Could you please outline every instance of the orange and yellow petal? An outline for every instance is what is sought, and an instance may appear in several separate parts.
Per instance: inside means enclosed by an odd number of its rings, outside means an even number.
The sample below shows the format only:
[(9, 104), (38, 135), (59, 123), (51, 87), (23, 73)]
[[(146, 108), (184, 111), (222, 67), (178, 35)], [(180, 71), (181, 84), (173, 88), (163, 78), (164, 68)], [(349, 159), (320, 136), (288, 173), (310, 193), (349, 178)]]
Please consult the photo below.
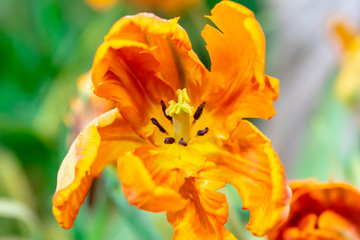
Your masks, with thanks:
[(110, 163), (116, 162), (118, 157), (122, 152), (131, 150), (144, 143), (144, 140), (134, 133), (131, 127), (120, 115), (117, 109), (113, 109), (97, 118), (85, 127), (78, 136), (72, 145), (61, 165), (58, 174), (56, 191), (53, 198), (53, 212), (60, 225), (65, 228), (71, 228), (80, 208), (85, 198), (94, 177), (98, 177), (104, 166)]
[(237, 190), (242, 200), (244, 209), (248, 209), (250, 213), (250, 218), (247, 227), (254, 235), (259, 236), (264, 235), (274, 227), (281, 223), (287, 216), (291, 197), (291, 192), (288, 186), (287, 186), (283, 167), (275, 152), (272, 147), (270, 140), (267, 138), (254, 126), (250, 122), (243, 120), (238, 125), (228, 140), (224, 140), (222, 148), (227, 151), (214, 156), (210, 159), (213, 163), (208, 163), (207, 170), (203, 172), (205, 178), (215, 179), (222, 178), (225, 182), (233, 185)]
[(160, 174), (155, 176), (156, 172), (150, 172), (144, 163), (144, 153), (128, 153), (118, 159), (118, 176), (122, 184), (124, 194), (129, 203), (141, 209), (154, 212), (171, 211), (176, 211), (183, 208), (187, 202), (179, 193), (178, 190), (183, 183), (184, 179), (184, 174), (177, 169), (158, 169)]
[(187, 239), (191, 240), (202, 239), (216, 240), (231, 239), (237, 239), (225, 229), (224, 225), (227, 221), (228, 213), (228, 208), (225, 195), (222, 194), (215, 191), (225, 186), (225, 181), (212, 180), (190, 177), (192, 178), (187, 178), (183, 186), (180, 191), (183, 197), (189, 200), (185, 208), (176, 212), (169, 212), (167, 216), (169, 223), (175, 228), (173, 239)]
[[(238, 122), (242, 118), (263, 118), (268, 119), (276, 113), (272, 104), (277, 98), (278, 94), (278, 80), (265, 75), (264, 71), (265, 67), (265, 39), (261, 28), (254, 16), (253, 12), (241, 5), (230, 1), (222, 1), (215, 6), (211, 12), (210, 20), (219, 28), (217, 29), (208, 25), (204, 28), (202, 35), (206, 42), (212, 63), (211, 67), (210, 80), (205, 82), (203, 88), (204, 94), (203, 98), (207, 103), (207, 107), (216, 111), (218, 116), (225, 115), (230, 116), (234, 113)], [(239, 24), (233, 24), (234, 21)]]
[[(133, 152), (120, 157), (118, 161), (118, 175), (122, 183), (125, 195), (130, 204), (134, 205), (141, 209), (155, 212), (164, 211), (176, 211), (183, 208), (187, 202), (179, 193), (179, 192), (185, 181), (185, 179), (196, 175), (203, 167), (205, 162), (205, 158), (195, 151), (177, 144), (170, 144), (159, 148), (152, 145), (147, 145), (136, 148)], [(170, 197), (174, 199), (171, 202)]]
[(332, 210), (327, 210), (320, 214), (317, 224), (319, 229), (324, 229), (329, 230), (333, 232), (335, 232), (342, 236), (343, 236), (347, 239), (356, 239), (360, 237), (358, 230), (359, 230), (356, 223), (352, 222), (339, 214)]
[(92, 76), (95, 94), (115, 101), (122, 116), (136, 126), (143, 126), (150, 123), (148, 122), (155, 107), (161, 109), (160, 101), (162, 100), (166, 103), (175, 98), (175, 91), (184, 87), (195, 78), (201, 78), (206, 70), (192, 50), (190, 41), (185, 30), (177, 24), (178, 18), (167, 20), (162, 19), (150, 13), (141, 13), (134, 16), (125, 17), (116, 22), (107, 35), (103, 44), (99, 47), (94, 60), (92, 71)]

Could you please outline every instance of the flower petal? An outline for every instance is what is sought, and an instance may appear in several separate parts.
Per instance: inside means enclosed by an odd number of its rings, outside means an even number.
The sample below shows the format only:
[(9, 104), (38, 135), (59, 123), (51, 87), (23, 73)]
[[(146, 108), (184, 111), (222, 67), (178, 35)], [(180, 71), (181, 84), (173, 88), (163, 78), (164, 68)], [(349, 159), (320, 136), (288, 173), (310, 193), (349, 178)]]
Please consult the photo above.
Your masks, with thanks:
[(183, 186), (180, 191), (184, 198), (190, 199), (187, 205), (183, 210), (175, 212), (169, 212), (167, 216), (169, 222), (175, 229), (173, 240), (178, 239), (215, 239), (235, 239), (235, 237), (225, 229), (224, 225), (227, 221), (228, 213), (228, 208), (225, 195), (222, 194), (215, 191), (225, 186), (225, 182), (213, 180), (213, 181), (200, 178), (187, 178)]
[(138, 136), (124, 119), (120, 115), (117, 109), (115, 108), (97, 118), (85, 127), (75, 140), (61, 165), (58, 173), (57, 186), (53, 199), (53, 212), (60, 225), (65, 228), (71, 228), (80, 208), (85, 198), (94, 177), (98, 177), (104, 166), (112, 162), (115, 162), (117, 158), (122, 152), (131, 150), (146, 142)]
[(293, 194), (292, 200), (293, 204), (291, 212), (297, 212), (302, 214), (305, 212), (297, 210), (303, 209), (305, 205), (307, 207), (305, 208), (314, 207), (315, 201), (318, 205), (316, 206), (317, 210), (312, 212), (319, 213), (327, 209), (330, 209), (334, 206), (336, 206), (338, 202), (344, 203), (343, 208), (341, 211), (343, 214), (352, 215), (352, 213), (356, 212), (358, 217), (356, 219), (360, 224), (360, 206), (351, 204), (352, 203), (358, 201), (360, 198), (360, 191), (350, 184), (345, 182), (338, 182), (320, 183), (313, 179), (307, 179), (305, 180), (294, 180), (289, 183), (292, 190)]
[(250, 210), (250, 219), (247, 227), (254, 235), (261, 236), (265, 234), (272, 228), (277, 225), (286, 218), (289, 210), (289, 204), (291, 196), (291, 192), (286, 183), (283, 167), (272, 147), (270, 140), (266, 137), (248, 121), (241, 121), (228, 140), (224, 141), (223, 147), (227, 152), (222, 154), (218, 154), (211, 158), (213, 165), (208, 163), (206, 174), (208, 178), (223, 178), (226, 183), (232, 184), (238, 191), (243, 202), (243, 208)]
[(92, 70), (92, 74), (94, 89), (94, 93), (101, 97), (109, 98), (117, 102), (117, 106), (122, 116), (132, 123), (137, 127), (149, 124), (150, 114), (153, 110), (152, 104), (161, 109), (160, 102), (162, 99), (165, 103), (175, 98), (175, 91), (186, 86), (188, 81), (196, 77), (201, 77), (204, 71), (206, 70), (192, 50), (190, 41), (185, 30), (177, 24), (178, 18), (170, 20), (165, 20), (148, 13), (141, 13), (134, 16), (125, 17), (116, 22), (106, 37), (104, 42), (99, 48), (95, 57)]
[(215, 110), (221, 115), (228, 115), (235, 114), (238, 122), (242, 118), (263, 118), (268, 119), (276, 113), (272, 104), (276, 99), (278, 95), (278, 80), (264, 75), (265, 63), (265, 39), (259, 23), (255, 19), (254, 14), (248, 9), (239, 4), (229, 1), (222, 1), (213, 8), (210, 18), (218, 28), (218, 30), (208, 25), (204, 28), (202, 35), (206, 42), (212, 64), (211, 68), (210, 79), (204, 87), (204, 99), (207, 103), (207, 107)]
[(187, 202), (178, 192), (184, 181), (185, 172), (180, 169), (173, 163), (175, 159), (168, 158), (168, 156), (161, 153), (159, 149), (152, 146), (144, 146), (138, 148), (132, 153), (128, 153), (118, 159), (118, 176), (122, 183), (124, 194), (130, 204), (144, 210), (155, 212), (168, 211), (176, 211), (183, 208)]
[(348, 240), (349, 239), (356, 239), (359, 237), (359, 233), (355, 223), (354, 223), (332, 210), (326, 210), (319, 216), (318, 223), (318, 228), (323, 229), (332, 230), (330, 231), (336, 232), (343, 236), (346, 236)]

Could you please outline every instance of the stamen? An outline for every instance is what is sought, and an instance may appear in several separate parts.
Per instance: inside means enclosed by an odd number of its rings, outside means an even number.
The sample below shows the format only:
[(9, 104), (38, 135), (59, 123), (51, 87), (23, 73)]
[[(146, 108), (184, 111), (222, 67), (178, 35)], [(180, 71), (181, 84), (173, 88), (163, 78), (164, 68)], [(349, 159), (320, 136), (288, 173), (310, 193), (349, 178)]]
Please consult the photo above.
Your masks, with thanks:
[(167, 107), (166, 106), (163, 100), (161, 100), (161, 104), (163, 113), (164, 113), (165, 117), (171, 121), (172, 121), (172, 117), (167, 115), (166, 112), (165, 113)]
[(209, 130), (209, 129), (207, 126), (205, 129), (201, 130), (200, 129), (197, 133), (198, 136), (202, 136), (206, 134)]
[(195, 120), (199, 119), (203, 111), (204, 105), (205, 107), (205, 102), (203, 102), (197, 109), (194, 115), (193, 116), (194, 120)]
[(162, 133), (166, 133), (166, 131), (159, 123), (155, 118), (151, 118), (152, 123), (156, 126), (158, 127), (158, 128)]
[(187, 146), (187, 144), (182, 137), (179, 142), (179, 144), (183, 146)]
[(165, 144), (171, 144), (175, 142), (175, 139), (171, 137), (166, 137), (164, 141)]

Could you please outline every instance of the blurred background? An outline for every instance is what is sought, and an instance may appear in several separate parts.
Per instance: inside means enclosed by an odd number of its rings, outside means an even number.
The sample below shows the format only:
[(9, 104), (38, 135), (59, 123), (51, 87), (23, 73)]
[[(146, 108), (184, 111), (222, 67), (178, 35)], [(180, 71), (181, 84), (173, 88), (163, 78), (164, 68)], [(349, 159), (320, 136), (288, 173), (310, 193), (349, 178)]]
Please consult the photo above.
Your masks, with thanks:
[[(90, 92), (86, 73), (90, 70), (95, 52), (113, 23), (122, 16), (143, 11), (154, 12), (165, 18), (181, 16), (179, 23), (187, 30), (195, 50), (206, 66), (210, 68), (210, 61), (200, 34), (207, 21), (203, 16), (210, 14), (210, 10), (218, 1), (205, 0), (167, 1), (133, 0), (83, 0), (0, 0), (0, 235), (0, 239), (171, 239), (173, 231), (164, 214), (154, 214), (145, 212), (128, 205), (122, 194), (121, 187), (114, 168), (109, 166), (93, 185), (72, 229), (64, 230), (57, 223), (52, 214), (52, 197), (55, 191), (57, 171), (74, 137), (86, 123), (104, 108), (96, 104)], [(267, 40), (266, 73), (280, 79), (280, 97), (275, 105), (278, 113), (270, 121), (254, 120), (255, 124), (270, 138), (284, 165), (288, 179), (315, 177), (321, 181), (331, 181), (345, 180), (360, 187), (359, 123), (360, 59), (360, 0), (286, 0), (263, 1), (259, 0), (237, 1), (253, 10), (265, 33)], [(245, 228), (249, 214), (241, 209), (241, 201), (234, 189), (229, 186), (224, 190), (228, 195), (230, 214), (227, 227), (238, 239), (256, 239)]]

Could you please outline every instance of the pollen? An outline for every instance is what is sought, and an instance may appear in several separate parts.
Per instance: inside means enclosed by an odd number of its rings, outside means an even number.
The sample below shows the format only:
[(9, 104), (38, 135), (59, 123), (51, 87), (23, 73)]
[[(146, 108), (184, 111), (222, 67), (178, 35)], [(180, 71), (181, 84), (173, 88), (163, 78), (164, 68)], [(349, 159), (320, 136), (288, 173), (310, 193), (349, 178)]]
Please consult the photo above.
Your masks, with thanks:
[(158, 128), (162, 133), (166, 133), (166, 131), (160, 124), (157, 120), (158, 119), (152, 118), (150, 119), (153, 124), (157, 127), (158, 127)]
[(209, 130), (209, 129), (207, 126), (205, 129), (201, 130), (200, 129), (197, 133), (198, 136), (202, 136), (206, 134)]
[(161, 100), (161, 104), (163, 113), (164, 113), (165, 117), (171, 121), (172, 121), (172, 117), (167, 115), (166, 112), (166, 106), (163, 100)]
[(171, 137), (166, 137), (164, 141), (165, 144), (171, 144), (175, 142), (175, 139)]
[(187, 141), (186, 143), (182, 137), (179, 142), (179, 144), (183, 146), (187, 146)]
[(194, 115), (193, 116), (194, 120), (198, 120), (200, 117), (203, 111), (204, 105), (205, 107), (205, 102), (203, 102), (197, 109)]

